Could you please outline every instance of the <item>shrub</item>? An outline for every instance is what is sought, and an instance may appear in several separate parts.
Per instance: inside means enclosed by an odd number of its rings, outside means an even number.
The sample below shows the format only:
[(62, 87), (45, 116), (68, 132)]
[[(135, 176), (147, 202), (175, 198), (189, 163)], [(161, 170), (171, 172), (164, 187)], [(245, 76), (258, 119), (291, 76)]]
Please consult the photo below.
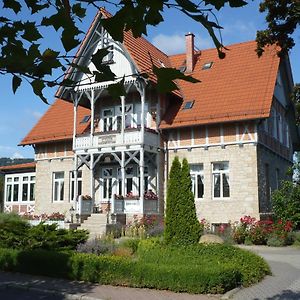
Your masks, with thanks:
[(256, 221), (256, 219), (249, 216), (244, 216), (246, 217), (241, 218), (240, 223), (234, 228), (233, 233), (233, 238), (235, 242), (240, 243), (260, 245), (266, 245), (268, 240), (271, 239), (269, 243), (275, 243), (279, 244), (279, 240), (281, 240), (282, 245), (288, 245), (292, 243), (291, 233), (292, 227), (292, 223), (289, 221), (283, 222), (281, 219), (274, 223), (272, 220), (260, 221)]
[(281, 247), (285, 245), (285, 241), (277, 236), (278, 235), (270, 235), (267, 241), (267, 245), (271, 247)]
[(293, 245), (298, 246), (300, 246), (300, 232), (294, 232), (293, 235), (292, 242), (293, 240)]
[(27, 250), (34, 249), (57, 250), (76, 249), (77, 244), (85, 242), (88, 236), (88, 232), (81, 230), (73, 230), (57, 229), (57, 224), (47, 225), (42, 223), (36, 226), (30, 226), (28, 222), (17, 215), (13, 214), (0, 214), (0, 248), (10, 248)]
[(102, 284), (123, 285), (135, 287), (144, 287), (160, 289), (166, 289), (178, 292), (203, 293), (223, 293), (241, 284), (246, 286), (259, 280), (270, 271), (263, 259), (252, 253), (230, 246), (218, 245), (202, 246), (204, 245), (176, 246), (168, 247), (157, 239), (141, 240), (136, 259), (125, 257), (88, 254), (72, 252), (58, 252), (39, 250), (24, 251), (9, 249), (0, 249), (0, 269), (43, 275), (47, 275), (94, 282), (98, 282)]
[(30, 229), (29, 223), (25, 220), (24, 220), (18, 215), (14, 213), (0, 213), (0, 248), (22, 248), (24, 245), (27, 233)]
[(162, 233), (163, 229), (163, 221), (160, 216), (154, 215), (145, 215), (144, 217), (140, 218), (136, 215), (133, 216), (133, 221), (128, 223), (126, 227), (124, 229), (124, 235), (128, 237), (139, 238), (145, 238), (149, 236), (151, 236), (157, 233)]
[(114, 251), (116, 247), (113, 241), (106, 239), (92, 239), (94, 240), (89, 240), (84, 243), (79, 244), (76, 249), (78, 253), (87, 253), (99, 255), (108, 254), (106, 253), (111, 253)]
[(272, 202), (273, 210), (274, 214), (277, 219), (281, 219), (283, 222), (290, 221), (292, 222), (294, 228), (300, 228), (300, 184), (294, 184), (290, 181), (283, 181), (280, 189), (275, 191), (272, 195)]
[(167, 190), (166, 207), (165, 228), (164, 236), (166, 243), (170, 243), (177, 240), (177, 224), (181, 221), (178, 220), (177, 211), (180, 199), (181, 179), (181, 165), (178, 157), (175, 157), (172, 164), (169, 175), (168, 185)]
[(197, 219), (195, 205), (189, 166), (187, 160), (183, 158), (182, 168), (178, 157), (175, 157), (170, 171), (167, 194), (166, 218), (165, 239), (167, 243), (174, 243), (183, 245), (197, 243), (199, 240), (201, 232), (201, 227)]

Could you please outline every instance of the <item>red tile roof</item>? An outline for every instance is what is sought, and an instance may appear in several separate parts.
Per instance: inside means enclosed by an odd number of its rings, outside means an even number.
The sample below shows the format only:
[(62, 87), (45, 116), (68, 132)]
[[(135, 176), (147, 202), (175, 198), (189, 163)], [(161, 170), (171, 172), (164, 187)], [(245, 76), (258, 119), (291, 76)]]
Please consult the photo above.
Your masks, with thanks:
[[(62, 100), (58, 98), (54, 103), (42, 117), (25, 138), (21, 141), (20, 145), (26, 145), (46, 142), (53, 141), (57, 141), (61, 140), (72, 139), (73, 135), (73, 124), (74, 120), (73, 109), (73, 104)], [(78, 107), (77, 118), (77, 134), (84, 133), (89, 127), (90, 123), (80, 123), (85, 115), (90, 115), (90, 110), (86, 108), (82, 107)]]
[[(198, 54), (194, 70), (191, 75), (202, 82), (194, 84), (182, 81), (179, 82), (184, 102), (168, 110), (161, 123), (161, 128), (177, 127), (222, 122), (245, 120), (269, 117), (276, 79), (280, 60), (274, 47), (269, 47), (261, 58), (258, 58), (255, 51), (256, 45), (255, 41), (231, 45), (227, 47), (226, 58), (222, 60), (218, 58), (217, 51), (214, 49), (205, 50)], [(177, 68), (182, 65), (186, 54), (169, 56), (173, 66)], [(186, 101), (194, 101), (194, 106), (190, 109), (182, 109)], [(202, 65), (209, 62), (214, 62), (210, 69), (202, 70)]]
[(20, 170), (26, 171), (27, 170), (35, 169), (36, 165), (36, 163), (34, 162), (30, 162), (28, 163), (18, 164), (14, 165), (2, 166), (0, 168), (0, 172), (7, 173), (5, 172)]
[[(182, 81), (177, 81), (181, 92), (176, 95), (181, 95), (182, 101), (178, 101), (169, 107), (159, 126), (163, 129), (213, 123), (245, 120), (269, 117), (274, 89), (280, 61), (274, 47), (267, 48), (262, 58), (258, 58), (255, 50), (257, 44), (253, 41), (229, 46), (225, 60), (219, 60), (216, 49), (209, 49), (198, 52), (194, 71), (191, 75), (202, 82), (194, 84)], [(71, 139), (73, 132), (73, 104), (58, 99), (23, 140), (20, 145), (32, 144), (58, 140)], [(173, 67), (178, 68), (184, 64), (185, 54), (168, 56), (155, 47), (144, 38), (134, 38), (129, 30), (124, 36), (124, 44), (140, 72), (149, 71), (152, 66), (152, 62), (157, 66), (161, 66), (161, 62), (167, 67)], [(88, 129), (89, 124), (79, 124), (83, 116), (91, 114), (88, 108), (79, 107), (77, 122), (77, 133), (82, 133)], [(191, 109), (182, 109), (185, 101), (195, 101)], [(206, 70), (202, 70), (203, 63), (213, 62), (212, 68)], [(99, 12), (89, 30), (91, 32), (99, 15)], [(101, 10), (104, 17), (111, 17), (108, 12)], [(149, 78), (156, 83), (155, 77), (152, 73)]]

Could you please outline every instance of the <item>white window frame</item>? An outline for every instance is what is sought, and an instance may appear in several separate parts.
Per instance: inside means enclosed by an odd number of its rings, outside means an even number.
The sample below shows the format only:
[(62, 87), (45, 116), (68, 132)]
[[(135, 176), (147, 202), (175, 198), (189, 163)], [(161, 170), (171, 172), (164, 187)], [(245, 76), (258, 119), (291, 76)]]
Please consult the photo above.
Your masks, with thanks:
[[(65, 175), (63, 171), (52, 172), (52, 180), (53, 184), (52, 191), (52, 198), (53, 202), (60, 202), (64, 201), (64, 196), (65, 188), (64, 179)], [(61, 178), (57, 178), (55, 177), (59, 174), (63, 174), (63, 177)], [(57, 195), (59, 196), (57, 200), (56, 198), (56, 194)], [(57, 192), (56, 189), (56, 183), (58, 184), (57, 187)], [(61, 193), (61, 188), (62, 190), (62, 196)], [(57, 194), (55, 193), (58, 192)]]
[[(33, 171), (28, 173), (9, 174), (5, 175), (4, 200), (5, 203), (9, 204), (18, 203), (18, 204), (33, 203), (35, 200), (35, 175), (36, 175)], [(27, 199), (23, 201), (23, 185), (27, 183)], [(18, 195), (16, 199), (14, 199), (14, 190), (15, 186), (17, 187)], [(11, 187), (10, 199), (8, 199), (8, 186), (12, 186)], [(33, 196), (32, 200), (30, 197), (31, 195), (30, 190), (31, 192), (31, 187), (33, 184)], [(28, 176), (28, 180), (24, 179)]]
[[(69, 175), (70, 180), (69, 189), (69, 200), (70, 202), (74, 201), (74, 196), (75, 192), (74, 187), (75, 189), (75, 179), (74, 172), (76, 172), (76, 171), (70, 171), (70, 177)], [(82, 170), (81, 170), (77, 171), (77, 189), (78, 195), (79, 195), (80, 191), (79, 191), (81, 188), (81, 193), (82, 191)], [(80, 188), (79, 187), (80, 185)]]
[[(204, 177), (203, 164), (201, 163), (199, 164), (190, 164), (190, 172), (192, 183), (192, 191), (194, 195), (194, 198), (198, 200), (199, 199), (203, 199), (204, 197), (205, 186), (204, 185)], [(199, 192), (198, 187), (198, 181), (199, 175), (202, 182), (203, 188), (203, 192), (202, 197), (198, 197)]]
[[(114, 107), (107, 107), (103, 108), (101, 113), (102, 115), (102, 131), (105, 132), (109, 132), (117, 129), (113, 128), (115, 127), (115, 122), (116, 120), (115, 115), (115, 111)], [(112, 112), (111, 113), (111, 115), (107, 116), (105, 116), (105, 112), (108, 111)], [(106, 119), (110, 122), (105, 125), (105, 124), (105, 119)]]
[[(113, 196), (114, 188), (113, 190), (114, 184), (114, 167), (112, 166), (106, 166), (101, 169), (102, 174), (102, 191), (101, 196), (102, 194), (102, 200), (107, 201), (109, 201)], [(107, 169), (111, 169), (111, 175), (106, 175), (105, 172)], [(109, 191), (111, 188), (111, 197), (109, 197), (110, 192)], [(106, 187), (106, 193), (108, 194), (105, 194), (105, 185)], [(111, 187), (109, 186), (110, 184), (110, 179), (111, 181)]]
[[(230, 175), (229, 177), (230, 172), (230, 168), (229, 161), (220, 161), (218, 162), (212, 162), (211, 169), (212, 167), (212, 193), (213, 199), (229, 199), (230, 197)], [(220, 181), (220, 196), (215, 196), (215, 176), (218, 175), (219, 175)], [(224, 196), (223, 183), (223, 176), (224, 174), (227, 178), (228, 176), (227, 180), (229, 188), (229, 196)], [(227, 164), (227, 170), (224, 166), (222, 170), (214, 170), (214, 166), (218, 164), (223, 164), (225, 167)]]

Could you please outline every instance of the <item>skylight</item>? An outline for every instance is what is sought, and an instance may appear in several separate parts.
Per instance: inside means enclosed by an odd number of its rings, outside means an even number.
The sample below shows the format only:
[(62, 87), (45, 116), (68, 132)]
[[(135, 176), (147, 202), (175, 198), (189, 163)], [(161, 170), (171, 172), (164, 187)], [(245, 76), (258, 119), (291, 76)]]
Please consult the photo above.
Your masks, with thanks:
[(203, 63), (202, 70), (206, 70), (211, 68), (213, 64), (213, 62), (208, 62), (204, 64)]
[(187, 101), (184, 103), (183, 110), (190, 109), (192, 108), (194, 104), (194, 100), (190, 100), (192, 101)]
[(80, 123), (87, 123), (90, 119), (91, 116), (89, 115), (85, 115), (81, 121)]

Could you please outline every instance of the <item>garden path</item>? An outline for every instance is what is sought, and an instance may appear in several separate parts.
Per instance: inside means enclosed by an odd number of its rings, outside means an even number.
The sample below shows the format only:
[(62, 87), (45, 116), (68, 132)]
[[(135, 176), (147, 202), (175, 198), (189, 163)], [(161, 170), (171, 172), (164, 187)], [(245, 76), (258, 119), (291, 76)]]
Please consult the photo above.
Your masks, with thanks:
[(268, 276), (261, 282), (253, 286), (239, 290), (233, 297), (234, 300), (287, 300), (300, 299), (300, 248), (292, 247), (279, 247), (279, 248), (263, 246), (241, 246), (244, 248), (250, 250), (263, 257), (267, 261), (271, 268), (273, 276)]

